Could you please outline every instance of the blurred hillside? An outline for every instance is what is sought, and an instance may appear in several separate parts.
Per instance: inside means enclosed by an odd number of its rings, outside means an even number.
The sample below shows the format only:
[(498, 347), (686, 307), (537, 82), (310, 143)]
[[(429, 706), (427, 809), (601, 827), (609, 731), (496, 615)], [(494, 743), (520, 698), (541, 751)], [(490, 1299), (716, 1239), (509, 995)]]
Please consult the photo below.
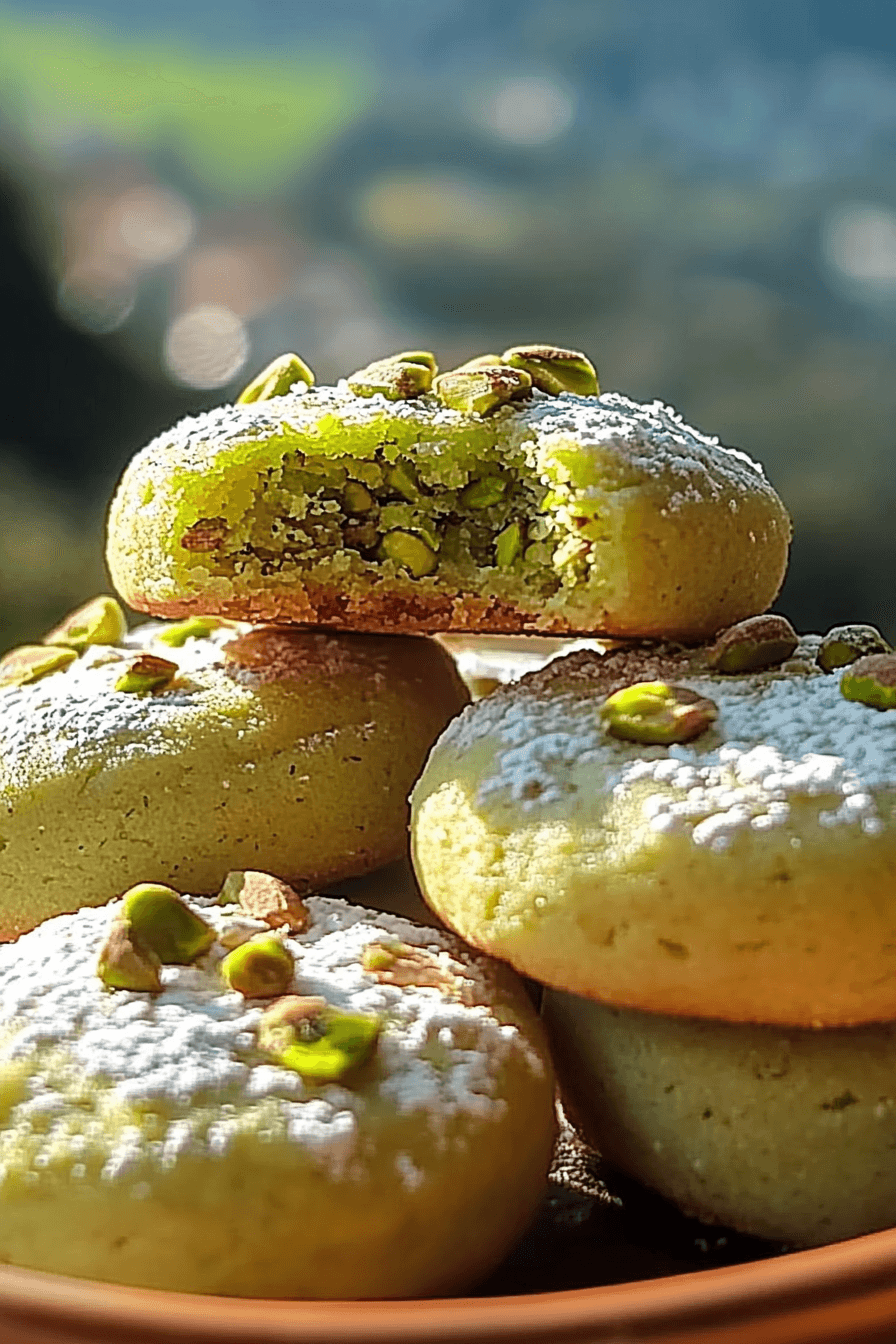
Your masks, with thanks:
[(802, 629), (870, 619), (896, 640), (893, 514), (896, 506), (896, 8), (879, 2), (695, 0), (524, 0), (511, 7), (451, 0), (286, 5), (282, 0), (198, 0), (123, 13), (109, 0), (0, 4), (0, 256), (4, 357), (0, 362), (0, 640), (30, 637), (103, 582), (101, 520), (106, 496), (131, 452), (179, 415), (233, 396), (256, 368), (282, 349), (297, 349), (326, 382), (391, 349), (419, 345), (437, 350), (443, 367), (479, 351), (536, 338), (581, 347), (594, 356), (604, 387), (673, 402), (692, 422), (759, 457), (793, 513), (797, 539), (781, 605)]

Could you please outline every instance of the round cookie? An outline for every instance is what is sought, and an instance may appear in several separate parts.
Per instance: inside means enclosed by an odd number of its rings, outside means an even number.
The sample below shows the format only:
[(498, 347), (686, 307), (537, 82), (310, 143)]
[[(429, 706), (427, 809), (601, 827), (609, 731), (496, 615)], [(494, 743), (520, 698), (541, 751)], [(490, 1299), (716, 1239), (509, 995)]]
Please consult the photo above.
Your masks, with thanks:
[[(275, 1001), (245, 997), (224, 982), (228, 951), (241, 936), (272, 933), (263, 922), (198, 898), (184, 903), (213, 927), (215, 940), (193, 965), (163, 965), (160, 993), (107, 989), (96, 973), (98, 954), (123, 906), (84, 910), (49, 921), (0, 953), (0, 1261), (58, 1273), (188, 1292), (275, 1297), (352, 1298), (418, 1296), (455, 1292), (488, 1273), (523, 1231), (543, 1192), (554, 1132), (552, 1072), (540, 1025), (521, 985), (509, 970), (471, 953), (448, 935), (325, 898), (309, 897), (307, 930), (280, 941), (281, 955), (294, 962), (292, 981)], [(345, 1044), (351, 1067), (322, 1079), (336, 1025), (373, 1023), (363, 1050)], [(289, 1048), (266, 1035), (266, 1024), (296, 997), (319, 1015), (302, 1018)]]
[[(116, 588), (132, 606), (162, 617), (207, 612), (246, 619), (385, 631), (578, 632), (697, 641), (770, 605), (783, 579), (791, 531), (786, 511), (756, 463), (691, 427), (661, 402), (640, 405), (619, 394), (590, 395), (518, 385), (519, 399), (492, 402), (451, 396), (443, 380), (416, 379), (413, 388), (354, 378), (333, 387), (309, 387), (301, 380), (285, 392), (214, 410), (182, 422), (139, 453), (124, 474), (109, 514), (108, 563)], [(410, 360), (392, 364), (407, 373)]]
[(40, 647), (7, 655), (0, 664), (0, 936), (10, 938), (54, 914), (104, 902), (141, 877), (213, 894), (231, 869), (268, 869), (306, 890), (365, 873), (401, 857), (407, 850), (407, 795), (431, 743), (468, 697), (448, 655), (434, 641), (230, 625), (210, 619), (175, 626), (153, 623), (84, 649)]
[(857, 1236), (892, 1225), (896, 1216), (896, 1167), (893, 1162), (893, 1129), (896, 1110), (896, 1022), (820, 1031), (678, 1018), (615, 1008), (549, 989), (543, 1006), (567, 1107), (604, 1158), (677, 1203), (689, 1215), (777, 1241), (811, 1245)]
[[(467, 709), (435, 744), (412, 798), (412, 854), (423, 896), (460, 935), (544, 983), (605, 1002), (662, 1013), (808, 1026), (843, 1025), (896, 1018), (896, 714), (845, 699), (839, 671), (826, 674), (814, 660), (819, 640), (807, 639), (789, 660), (766, 671), (725, 676), (707, 667), (730, 643), (727, 633), (711, 651), (644, 646), (564, 657)], [(674, 683), (714, 702), (719, 716), (689, 742), (648, 745), (611, 736), (601, 712), (606, 696), (638, 681)]]

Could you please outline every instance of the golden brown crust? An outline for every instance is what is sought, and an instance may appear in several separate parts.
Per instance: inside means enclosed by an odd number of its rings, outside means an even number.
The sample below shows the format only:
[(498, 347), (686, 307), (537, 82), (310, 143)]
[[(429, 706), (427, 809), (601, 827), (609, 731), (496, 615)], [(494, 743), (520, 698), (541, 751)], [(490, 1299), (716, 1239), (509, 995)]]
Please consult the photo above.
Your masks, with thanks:
[(194, 615), (212, 614), (231, 619), (272, 625), (326, 627), (342, 631), (385, 634), (431, 634), (445, 632), (477, 634), (518, 634), (525, 631), (540, 635), (605, 637), (612, 639), (676, 639), (686, 644), (707, 642), (743, 613), (736, 609), (731, 619), (694, 613), (693, 618), (672, 628), (661, 625), (644, 629), (645, 622), (616, 620), (607, 614), (589, 625), (556, 615), (547, 616), (521, 610), (507, 602), (464, 594), (449, 597), (428, 593), (412, 595), (374, 591), (361, 601), (333, 589), (291, 589), (280, 592), (258, 592), (238, 598), (210, 600), (195, 594), (175, 600), (150, 599), (141, 593), (132, 591), (122, 594), (132, 608), (161, 617), (179, 620)]

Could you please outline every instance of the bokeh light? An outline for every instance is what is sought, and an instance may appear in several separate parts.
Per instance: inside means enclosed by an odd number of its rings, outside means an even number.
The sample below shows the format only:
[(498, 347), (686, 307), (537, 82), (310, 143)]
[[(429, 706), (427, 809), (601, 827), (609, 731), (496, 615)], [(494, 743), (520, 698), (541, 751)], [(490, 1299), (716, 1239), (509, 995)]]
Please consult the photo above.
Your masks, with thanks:
[[(297, 350), (325, 384), (392, 349), (434, 348), (443, 368), (483, 351), (543, 338), (586, 350), (607, 388), (674, 403), (691, 422), (760, 458), (794, 514), (795, 548), (781, 604), (802, 626), (859, 618), (878, 622), (896, 639), (892, 513), (896, 507), (896, 222), (896, 13), (874, 0), (746, 6), (739, 0), (521, 0), (512, 13), (471, 0), (293, 6), (232, 0), (115, 11), (109, 0), (0, 0), (0, 278), (4, 285), (8, 353), (0, 366), (6, 408), (0, 458), (26, 465), (15, 490), (45, 479), (81, 516), (100, 517), (102, 498), (131, 452), (176, 419), (237, 395), (242, 381), (284, 350)], [(34, 370), (51, 360), (58, 371), (52, 398), (41, 400)]]
[(563, 81), (545, 76), (523, 76), (507, 79), (496, 86), (487, 97), (483, 98), (477, 109), (481, 124), (499, 139), (520, 146), (537, 147), (547, 144), (563, 135), (571, 127), (575, 114), (575, 97)]
[(823, 233), (823, 249), (828, 262), (847, 278), (875, 291), (884, 291), (889, 295), (896, 295), (896, 212), (878, 205), (861, 202), (849, 202), (836, 208), (826, 221)]
[(166, 366), (178, 381), (191, 387), (206, 389), (224, 387), (246, 366), (250, 349), (248, 332), (240, 317), (230, 309), (220, 304), (201, 304), (182, 313), (172, 321), (165, 336), (164, 357)]

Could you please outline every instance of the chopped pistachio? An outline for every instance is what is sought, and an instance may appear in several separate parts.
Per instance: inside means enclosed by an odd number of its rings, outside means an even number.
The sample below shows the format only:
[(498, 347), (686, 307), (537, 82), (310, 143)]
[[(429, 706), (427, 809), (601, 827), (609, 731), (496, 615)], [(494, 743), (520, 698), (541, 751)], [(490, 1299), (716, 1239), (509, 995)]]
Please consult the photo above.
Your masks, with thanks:
[(232, 950), (244, 944), (257, 936), (258, 931), (254, 924), (244, 923), (237, 920), (222, 925), (218, 931), (217, 942), (228, 951)]
[(180, 539), (180, 546), (190, 552), (209, 552), (219, 548), (227, 538), (229, 530), (226, 520), (222, 517), (200, 518), (187, 529)]
[(707, 653), (707, 665), (720, 673), (731, 674), (752, 672), (779, 665), (788, 659), (798, 646), (799, 638), (789, 621), (781, 615), (765, 614), (744, 620), (724, 631)]
[(370, 519), (361, 523), (347, 524), (343, 530), (343, 540), (345, 547), (361, 551), (370, 550), (376, 546), (379, 540), (380, 532), (375, 522)]
[(100, 951), (97, 966), (97, 975), (110, 988), (142, 992), (159, 992), (162, 988), (160, 973), (161, 961), (154, 951), (140, 940), (129, 920), (121, 917), (114, 919), (106, 939)]
[(361, 960), (362, 968), (366, 971), (373, 973), (388, 969), (393, 966), (398, 957), (410, 950), (409, 945), (398, 942), (371, 942), (364, 947)]
[(244, 912), (254, 918), (262, 919), (273, 928), (286, 927), (292, 932), (301, 932), (307, 929), (310, 919), (309, 911), (299, 895), (290, 885), (269, 873), (251, 870), (231, 871), (227, 876), (218, 897), (219, 904), (238, 903)]
[(45, 676), (64, 668), (77, 659), (77, 654), (75, 650), (68, 648), (40, 645), (35, 646), (25, 645), (11, 650), (0, 659), (0, 686), (19, 686), (38, 681)]
[(438, 368), (436, 359), (432, 352), (426, 351), (403, 351), (391, 357), (401, 362), (411, 363), (421, 365), (429, 369), (433, 377), (437, 372)]
[(432, 385), (433, 371), (428, 364), (396, 356), (374, 362), (351, 375), (347, 380), (350, 389), (357, 396), (367, 397), (379, 394), (390, 400), (406, 400), (414, 398), (429, 391)]
[(438, 555), (419, 536), (403, 530), (397, 529), (386, 534), (381, 541), (379, 549), (382, 558), (390, 559), (408, 569), (414, 578), (418, 578), (428, 575), (436, 569), (438, 564)]
[(495, 540), (495, 554), (496, 564), (502, 568), (508, 568), (516, 559), (520, 553), (522, 546), (522, 530), (519, 522), (510, 522), (497, 536)]
[(223, 905), (238, 904), (240, 893), (244, 884), (246, 875), (244, 871), (232, 871), (227, 874), (218, 895), (218, 903)]
[(404, 987), (432, 987), (449, 993), (456, 987), (457, 977), (440, 963), (438, 959), (425, 949), (404, 943), (391, 942), (373, 942), (366, 945), (362, 954), (362, 967), (383, 983)]
[(485, 368), (489, 368), (501, 365), (503, 361), (499, 355), (490, 353), (474, 357), (453, 369), (449, 372), (476, 371)]
[(686, 687), (657, 682), (640, 682), (622, 689), (607, 697), (599, 712), (605, 727), (610, 735), (626, 741), (662, 745), (690, 741), (706, 731), (717, 718), (718, 710), (714, 702), (697, 694)]
[(583, 396), (599, 396), (600, 390), (596, 371), (593, 365), (583, 353), (549, 345), (515, 346), (502, 354), (502, 361), (514, 367), (524, 369), (530, 376), (535, 387), (552, 395), (568, 392)]
[(215, 940), (214, 930), (185, 904), (174, 889), (160, 884), (144, 883), (130, 888), (124, 895), (121, 910), (122, 917), (129, 922), (136, 938), (155, 953), (163, 964), (190, 964), (206, 951)]
[(232, 626), (233, 623), (214, 616), (192, 616), (178, 623), (168, 626), (155, 636), (161, 642), (172, 647), (183, 647), (189, 638), (201, 639), (208, 638), (213, 631), (224, 626)]
[(506, 494), (509, 482), (505, 476), (489, 475), (476, 480), (472, 480), (461, 490), (458, 501), (462, 507), (476, 510), (490, 507), (500, 502)]
[(352, 515), (361, 515), (371, 510), (375, 504), (374, 497), (364, 484), (355, 480), (347, 480), (342, 493), (342, 501), (345, 512)]
[(832, 672), (838, 668), (854, 663), (860, 657), (876, 654), (888, 654), (893, 652), (889, 644), (875, 627), (862, 624), (852, 624), (832, 628), (822, 639), (816, 657), (816, 662), (825, 672)]
[(487, 677), (467, 676), (465, 679), (471, 694), (474, 700), (482, 699), (491, 694), (502, 685), (501, 679), (494, 677)]
[(441, 374), (435, 381), (434, 391), (445, 406), (465, 414), (485, 415), (512, 400), (527, 395), (531, 391), (532, 381), (527, 371), (502, 364), (481, 365), (476, 369), (458, 369)]
[(295, 967), (294, 960), (279, 936), (272, 934), (253, 938), (229, 952), (220, 963), (221, 972), (227, 984), (246, 998), (273, 998), (284, 994), (292, 984)]
[(840, 684), (841, 691), (845, 698), (881, 710), (896, 709), (896, 653), (863, 656), (851, 664), (843, 674)]
[(389, 466), (385, 472), (385, 482), (392, 490), (396, 491), (410, 502), (415, 503), (420, 499), (420, 488), (414, 469), (406, 462), (397, 461)]
[(274, 360), (261, 371), (243, 390), (237, 398), (237, 404), (248, 404), (285, 395), (299, 383), (304, 383), (308, 389), (314, 384), (314, 374), (299, 356), (293, 353), (285, 353)]
[(293, 1070), (310, 1081), (320, 1083), (340, 1081), (370, 1058), (383, 1025), (379, 1017), (341, 1012), (319, 997), (288, 996), (279, 1000), (264, 1012), (258, 1027), (258, 1047), (280, 1064)]
[(113, 645), (118, 643), (127, 632), (127, 622), (122, 608), (114, 597), (101, 595), (84, 604), (73, 612), (60, 624), (44, 637), (43, 644), (68, 647), (80, 653), (90, 645)]
[(178, 671), (178, 663), (150, 654), (144, 653), (133, 660), (126, 671), (115, 683), (115, 691), (137, 694), (145, 694), (166, 687), (171, 683)]

